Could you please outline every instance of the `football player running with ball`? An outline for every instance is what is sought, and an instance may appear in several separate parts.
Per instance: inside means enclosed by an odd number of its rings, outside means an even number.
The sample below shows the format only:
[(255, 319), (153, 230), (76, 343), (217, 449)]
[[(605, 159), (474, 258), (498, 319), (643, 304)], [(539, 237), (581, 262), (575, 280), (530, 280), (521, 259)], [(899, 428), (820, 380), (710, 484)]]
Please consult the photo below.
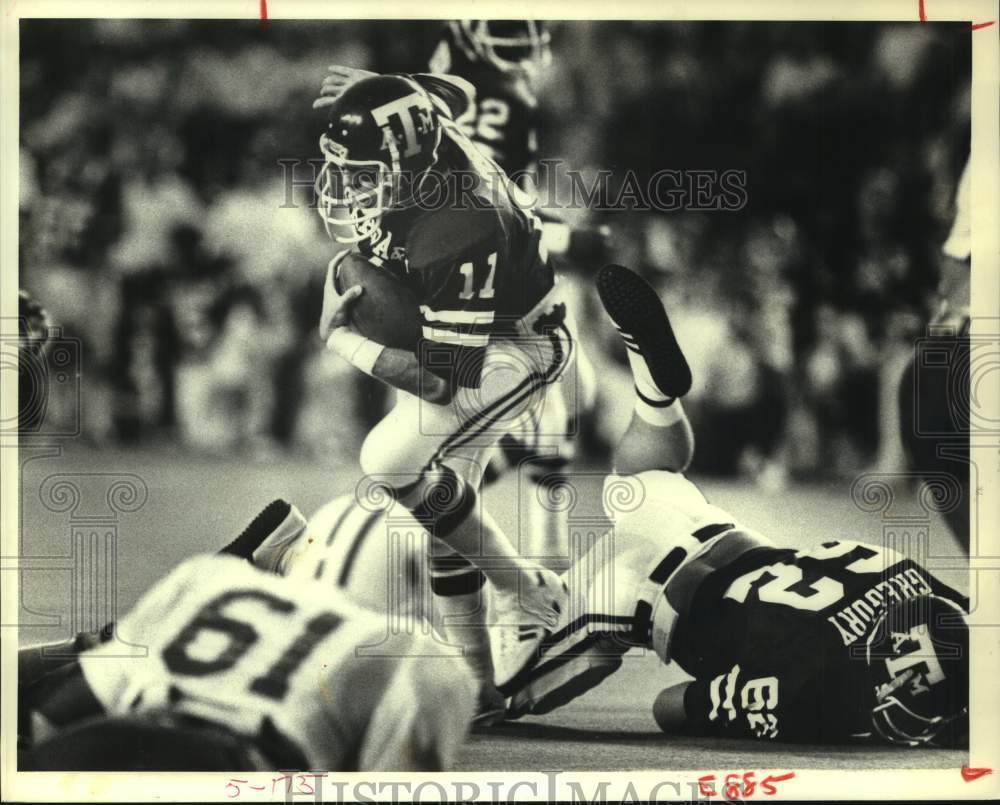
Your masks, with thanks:
[[(491, 159), (528, 195), (536, 196), (539, 104), (538, 94), (542, 76), (551, 63), (550, 34), (543, 20), (450, 20), (428, 64), (432, 73), (459, 76), (475, 86), (475, 100), (456, 121), (474, 144)], [(546, 405), (536, 431), (523, 438), (511, 433), (501, 437), (487, 466), (485, 480), (489, 484), (510, 468), (519, 467), (529, 484), (519, 504), (527, 510), (528, 531), (520, 536), (528, 555), (550, 557), (549, 563), (568, 555), (568, 512), (565, 507), (551, 505), (550, 497), (565, 485), (565, 471), (576, 455), (578, 433), (585, 428), (596, 430), (597, 375), (585, 352), (577, 350), (575, 382), (560, 384), (561, 395), (554, 395)], [(571, 266), (596, 268), (605, 262), (609, 228), (579, 221), (572, 226), (539, 204), (534, 210), (542, 225), (541, 249), (556, 259), (566, 259)], [(584, 283), (563, 279), (559, 292), (572, 311), (582, 302), (573, 295)]]
[(433, 590), (445, 620), (448, 640), (461, 645), (483, 685), (483, 707), (502, 714), (503, 702), (495, 690), (488, 632), (479, 604), (486, 577), (494, 584), (494, 621), (544, 629), (554, 626), (565, 604), (567, 589), (556, 574), (523, 558), (478, 501), (486, 453), (501, 436), (527, 428), (542, 414), (550, 389), (574, 361), (575, 343), (564, 306), (555, 302), (553, 268), (539, 246), (540, 226), (533, 214), (516, 200), (507, 176), (472, 143), (455, 122), (471, 104), (473, 89), (459, 77), (420, 75), (382, 75), (336, 66), (324, 80), (317, 106), (328, 114), (320, 144), (326, 163), (317, 181), (318, 209), (332, 237), (406, 285), (418, 303), (422, 338), (405, 349), (367, 339), (352, 323), (351, 308), (363, 290), (358, 285), (338, 290), (337, 273), (350, 251), (335, 255), (328, 270), (320, 332), (328, 347), (360, 369), (400, 391), (392, 411), (366, 436), (359, 461), (367, 479), (404, 506), (435, 540), (432, 562)]
[(615, 527), (569, 571), (572, 600), (556, 631), (542, 639), (519, 641), (513, 630), (505, 630), (502, 690), (512, 697), (508, 717), (546, 713), (582, 694), (620, 667), (623, 655), (634, 646), (652, 650), (662, 662), (674, 662), (694, 679), (663, 690), (654, 702), (654, 716), (665, 731), (705, 735), (822, 742), (871, 737), (902, 745), (960, 745), (968, 740), (968, 601), (915, 562), (886, 548), (834, 538), (811, 550), (782, 549), (709, 502), (682, 473), (693, 454), (693, 436), (680, 401), (691, 385), (691, 375), (657, 295), (646, 282), (624, 267), (608, 266), (597, 276), (598, 294), (624, 340), (635, 381), (635, 413), (616, 451), (616, 471), (605, 480), (604, 505)]

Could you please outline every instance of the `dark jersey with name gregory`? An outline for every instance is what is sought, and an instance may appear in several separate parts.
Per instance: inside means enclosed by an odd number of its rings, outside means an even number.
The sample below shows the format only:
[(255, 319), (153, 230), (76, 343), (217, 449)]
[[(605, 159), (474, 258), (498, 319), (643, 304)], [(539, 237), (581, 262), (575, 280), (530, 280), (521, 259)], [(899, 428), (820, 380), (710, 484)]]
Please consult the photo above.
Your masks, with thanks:
[(910, 623), (878, 622), (887, 607), (932, 596), (944, 598), (968, 612), (968, 600), (933, 576), (917, 563), (889, 549), (850, 541), (830, 541), (809, 552), (756, 546), (695, 582), (691, 571), (678, 573), (665, 589), (667, 599), (680, 615), (671, 643), (671, 658), (696, 679), (683, 694), (688, 731), (700, 734), (816, 742), (829, 742), (870, 735), (875, 692), (866, 652), (873, 630), (892, 642), (894, 653), (884, 661), (890, 679), (911, 668), (909, 694), (919, 697), (942, 673), (927, 632)]

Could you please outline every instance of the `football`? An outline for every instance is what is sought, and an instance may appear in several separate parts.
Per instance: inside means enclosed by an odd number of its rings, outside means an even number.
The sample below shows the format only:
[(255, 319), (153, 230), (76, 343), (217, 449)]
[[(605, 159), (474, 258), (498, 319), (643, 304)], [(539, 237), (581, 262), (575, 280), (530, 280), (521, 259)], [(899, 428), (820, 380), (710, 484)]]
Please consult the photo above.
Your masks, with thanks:
[(383, 345), (415, 352), (421, 335), (421, 320), (417, 298), (410, 288), (389, 270), (376, 266), (359, 254), (351, 253), (342, 259), (336, 269), (335, 286), (339, 293), (355, 285), (360, 285), (364, 290), (361, 296), (355, 300), (351, 309), (351, 320), (361, 334)]

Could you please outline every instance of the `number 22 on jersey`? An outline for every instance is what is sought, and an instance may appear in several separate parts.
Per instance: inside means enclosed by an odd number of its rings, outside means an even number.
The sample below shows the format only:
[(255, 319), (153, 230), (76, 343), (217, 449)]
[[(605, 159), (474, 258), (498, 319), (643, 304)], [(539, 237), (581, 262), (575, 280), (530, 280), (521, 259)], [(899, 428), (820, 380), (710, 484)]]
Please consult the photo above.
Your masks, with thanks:
[[(748, 572), (731, 583), (723, 597), (744, 603), (752, 588), (756, 587), (759, 599), (763, 602), (788, 606), (796, 609), (818, 612), (834, 604), (844, 596), (844, 587), (841, 582), (827, 576), (818, 576), (807, 581), (804, 577), (803, 568), (795, 564), (776, 563)], [(825, 561), (850, 573), (879, 573), (902, 558), (896, 552), (849, 541), (837, 541), (808, 552), (799, 552), (796, 556), (809, 557), (820, 562)]]

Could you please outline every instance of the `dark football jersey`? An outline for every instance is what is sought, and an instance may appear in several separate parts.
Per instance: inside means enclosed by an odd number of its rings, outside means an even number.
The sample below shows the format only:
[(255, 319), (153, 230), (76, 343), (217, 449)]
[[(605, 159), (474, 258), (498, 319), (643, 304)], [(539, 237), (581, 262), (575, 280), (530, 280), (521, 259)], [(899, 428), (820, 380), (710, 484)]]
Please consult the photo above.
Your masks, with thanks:
[(423, 186), (421, 203), (388, 211), (382, 215), (379, 234), (357, 246), (362, 255), (405, 280), (419, 299), (424, 338), (417, 352), (427, 369), (461, 386), (478, 386), (482, 358), (491, 338), (511, 333), (511, 326), (536, 306), (554, 285), (552, 266), (539, 248), (540, 228), (527, 199), (514, 197), (517, 191), (497, 165), (483, 155), (449, 116), (462, 110), (462, 101), (451, 83), (434, 76), (417, 75), (413, 77), (432, 94), (441, 113), (443, 134), (436, 161)]
[(947, 598), (968, 610), (968, 601), (915, 562), (890, 550), (857, 542), (833, 541), (809, 552), (760, 547), (706, 576), (693, 591), (685, 590), (682, 572), (667, 587), (666, 596), (680, 615), (671, 645), (671, 658), (696, 679), (685, 692), (685, 710), (691, 730), (703, 734), (819, 742), (840, 740), (867, 733), (874, 692), (869, 685), (864, 652), (866, 639), (883, 605), (930, 593)]
[(470, 82), (476, 89), (476, 97), (472, 106), (456, 120), (471, 140), (488, 156), (497, 162), (504, 171), (523, 184), (522, 173), (533, 171), (537, 152), (538, 99), (526, 75), (516, 72), (504, 72), (484, 61), (471, 59), (448, 38), (441, 40), (430, 61), (431, 73), (445, 73), (459, 76)]

